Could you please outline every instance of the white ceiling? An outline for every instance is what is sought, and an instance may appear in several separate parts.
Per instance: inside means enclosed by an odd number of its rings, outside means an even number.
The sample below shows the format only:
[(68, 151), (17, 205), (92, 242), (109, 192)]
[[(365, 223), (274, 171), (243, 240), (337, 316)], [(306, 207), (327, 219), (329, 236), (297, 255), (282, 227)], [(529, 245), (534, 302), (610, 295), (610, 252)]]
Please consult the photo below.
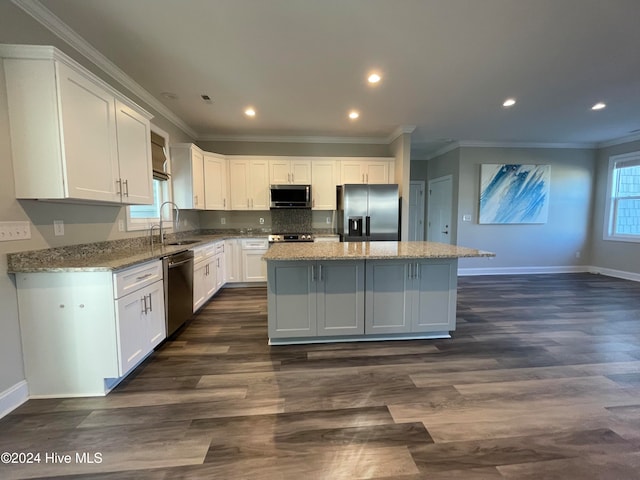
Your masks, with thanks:
[[(190, 126), (202, 138), (237, 138), (251, 136), (294, 136), (373, 137), (386, 140), (398, 127), (414, 125), (413, 148), (429, 150), (441, 145), (445, 139), (463, 141), (590, 144), (637, 134), (640, 124), (640, 0), (40, 0), (42, 4)], [(367, 85), (366, 74), (375, 68), (384, 78), (375, 88)], [(518, 103), (508, 110), (501, 106), (506, 97), (515, 97)], [(348, 120), (347, 112), (354, 107), (362, 114), (357, 121)], [(252, 120), (242, 113), (249, 104), (258, 111)], [(600, 100), (608, 107), (596, 113), (589, 108)], [(174, 92), (177, 100), (163, 99), (161, 92)], [(213, 102), (205, 104), (199, 95), (208, 94)]]

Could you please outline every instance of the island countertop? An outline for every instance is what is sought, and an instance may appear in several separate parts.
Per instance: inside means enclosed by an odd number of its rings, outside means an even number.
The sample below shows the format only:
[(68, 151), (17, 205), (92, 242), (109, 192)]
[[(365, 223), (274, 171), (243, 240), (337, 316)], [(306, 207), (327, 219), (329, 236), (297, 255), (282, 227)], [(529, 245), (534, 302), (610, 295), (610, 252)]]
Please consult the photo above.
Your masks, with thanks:
[(390, 259), (424, 259), (476, 257), (494, 257), (494, 253), (476, 249), (433, 242), (382, 241), (380, 242), (301, 243), (281, 243), (272, 245), (262, 259), (269, 261), (322, 260), (353, 260), (358, 259), (367, 260)]

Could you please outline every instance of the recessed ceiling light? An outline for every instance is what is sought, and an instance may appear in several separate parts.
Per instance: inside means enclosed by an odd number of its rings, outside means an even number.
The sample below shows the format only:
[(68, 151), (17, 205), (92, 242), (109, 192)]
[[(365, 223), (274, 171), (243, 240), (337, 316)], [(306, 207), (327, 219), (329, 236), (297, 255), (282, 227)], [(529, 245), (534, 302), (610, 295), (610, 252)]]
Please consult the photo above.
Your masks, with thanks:
[(244, 113), (245, 113), (246, 116), (250, 117), (254, 117), (256, 114), (255, 110), (252, 108), (250, 107), (246, 109)]
[(508, 98), (503, 102), (503, 106), (506, 107), (510, 107), (516, 104), (516, 100), (512, 98)]
[(605, 108), (606, 106), (606, 104), (602, 102), (599, 102), (595, 104), (590, 108), (593, 110), (601, 110)]
[(350, 111), (348, 115), (350, 119), (354, 120), (358, 118), (359, 116), (359, 112), (358, 112), (354, 110)]
[(370, 84), (374, 84), (378, 83), (381, 79), (381, 76), (377, 73), (371, 73), (368, 77), (368, 81)]

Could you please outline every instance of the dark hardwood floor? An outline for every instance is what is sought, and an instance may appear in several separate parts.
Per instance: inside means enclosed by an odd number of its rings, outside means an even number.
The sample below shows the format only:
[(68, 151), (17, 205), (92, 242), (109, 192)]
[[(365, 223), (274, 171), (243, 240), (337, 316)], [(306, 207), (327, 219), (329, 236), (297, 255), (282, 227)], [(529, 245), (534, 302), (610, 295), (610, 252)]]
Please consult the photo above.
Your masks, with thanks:
[[(173, 340), (167, 342), (107, 397), (31, 400), (0, 421), (0, 452), (40, 452), (41, 464), (0, 465), (0, 478), (183, 479), (582, 479), (640, 479), (640, 283), (589, 274), (460, 277), (458, 301), (458, 327), (451, 340), (378, 342), (268, 347), (265, 288), (225, 289)], [(73, 455), (70, 465), (45, 462), (45, 454)], [(89, 455), (100, 454), (101, 463), (77, 463), (76, 452)]]

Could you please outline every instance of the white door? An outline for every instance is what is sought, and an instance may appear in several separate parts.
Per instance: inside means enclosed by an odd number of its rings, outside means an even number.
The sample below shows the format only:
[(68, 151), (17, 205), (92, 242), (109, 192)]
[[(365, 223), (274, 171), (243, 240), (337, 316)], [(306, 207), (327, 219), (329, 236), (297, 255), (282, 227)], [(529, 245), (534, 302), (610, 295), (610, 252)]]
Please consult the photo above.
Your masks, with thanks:
[(453, 198), (452, 187), (452, 176), (448, 175), (429, 181), (429, 190), (428, 213), (427, 217), (428, 225), (427, 233), (428, 241), (451, 244), (452, 210), (452, 202)]
[(409, 209), (409, 241), (424, 241), (424, 213), (425, 199), (424, 195), (425, 183), (424, 181), (411, 181), (410, 184)]

